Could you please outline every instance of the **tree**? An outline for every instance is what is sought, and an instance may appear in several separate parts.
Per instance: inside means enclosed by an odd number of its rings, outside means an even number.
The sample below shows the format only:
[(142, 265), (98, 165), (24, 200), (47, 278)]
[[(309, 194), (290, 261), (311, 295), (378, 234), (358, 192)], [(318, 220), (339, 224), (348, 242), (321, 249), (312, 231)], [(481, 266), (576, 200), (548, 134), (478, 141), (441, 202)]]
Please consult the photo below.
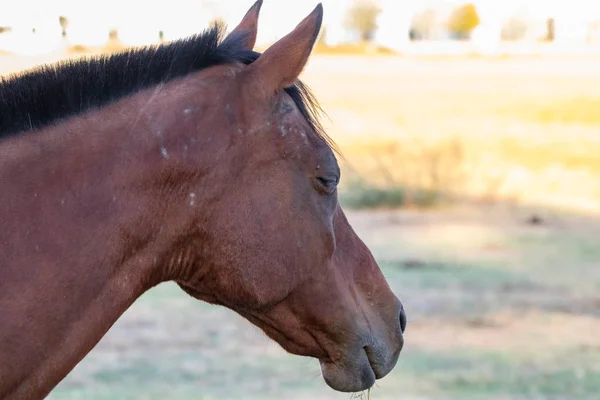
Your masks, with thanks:
[(377, 29), (377, 18), (381, 11), (382, 10), (371, 1), (365, 0), (357, 0), (348, 12), (345, 23), (346, 28), (357, 33), (361, 40), (366, 41), (371, 41), (373, 38)]
[(503, 40), (511, 41), (522, 40), (525, 36), (527, 32), (528, 28), (527, 22), (522, 19), (517, 17), (513, 17), (508, 20), (502, 27), (501, 36)]
[(480, 18), (475, 5), (468, 3), (456, 8), (451, 14), (448, 23), (448, 29), (453, 37), (459, 39), (469, 39), (473, 30), (481, 23)]
[(423, 11), (415, 15), (412, 20), (410, 31), (411, 39), (416, 40), (431, 39), (434, 34), (435, 26), (436, 28), (437, 18), (436, 11), (430, 8)]
[(59, 16), (59, 23), (61, 27), (62, 32), (62, 36), (65, 37), (67, 36), (67, 30), (68, 24), (69, 22), (67, 18), (63, 16)]
[(549, 18), (546, 22), (546, 31), (547, 29), (545, 40), (549, 42), (551, 42), (555, 40), (555, 19), (553, 18)]

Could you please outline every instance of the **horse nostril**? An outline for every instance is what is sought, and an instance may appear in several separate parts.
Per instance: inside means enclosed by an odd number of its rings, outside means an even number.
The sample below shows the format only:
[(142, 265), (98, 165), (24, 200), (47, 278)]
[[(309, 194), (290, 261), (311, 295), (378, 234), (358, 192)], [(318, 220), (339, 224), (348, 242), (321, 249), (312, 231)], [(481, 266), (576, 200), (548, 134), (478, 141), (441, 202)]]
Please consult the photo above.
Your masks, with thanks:
[(400, 311), (400, 315), (399, 317), (400, 321), (400, 325), (402, 333), (404, 333), (407, 323), (407, 319), (406, 314), (403, 308), (403, 306)]

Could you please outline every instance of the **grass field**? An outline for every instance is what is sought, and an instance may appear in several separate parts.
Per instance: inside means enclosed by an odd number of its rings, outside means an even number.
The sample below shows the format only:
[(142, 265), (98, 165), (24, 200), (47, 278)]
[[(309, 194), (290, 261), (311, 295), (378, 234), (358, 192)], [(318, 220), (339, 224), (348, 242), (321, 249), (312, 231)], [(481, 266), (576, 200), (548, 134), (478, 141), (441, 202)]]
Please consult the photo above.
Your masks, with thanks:
[[(330, 117), (324, 121), (343, 153), (343, 200), (363, 210), (350, 211), (349, 220), (373, 251), (394, 290), (404, 302), (409, 318), (405, 348), (396, 369), (373, 389), (371, 399), (597, 399), (600, 392), (600, 133), (600, 58), (463, 58), (339, 57), (316, 55), (304, 75)], [(250, 324), (228, 310), (193, 301), (171, 284), (162, 284), (139, 299), (92, 352), (54, 391), (50, 399), (349, 399), (351, 395), (332, 392), (321, 379), (317, 361), (288, 355)], [(373, 210), (374, 206), (432, 205), (422, 193), (439, 194), (454, 201), (431, 208), (405, 207), (398, 210)], [(19, 69), (39, 61), (0, 56), (0, 72)], [(542, 219), (540, 224), (529, 223), (533, 214)]]
[(377, 185), (418, 187), (486, 200), (501, 200), (521, 204), (543, 204), (564, 208), (600, 212), (600, 134), (600, 58), (552, 58), (548, 57), (496, 58), (475, 57), (467, 58), (333, 57), (322, 56), (313, 60), (305, 75), (330, 117), (329, 130), (340, 145), (347, 160), (345, 182), (355, 178)]
[[(455, 208), (451, 211), (387, 211), (350, 213), (351, 222), (373, 250), (394, 290), (403, 300), (409, 316), (405, 349), (396, 369), (375, 387), (371, 399), (596, 399), (600, 387), (600, 250), (597, 245), (600, 221), (549, 215), (542, 226), (525, 224), (528, 214), (497, 206), (492, 209)], [(289, 356), (247, 322), (228, 310), (199, 303), (187, 297), (172, 284), (163, 284), (147, 294), (132, 307), (93, 351), (54, 392), (53, 399), (349, 399), (351, 395), (334, 393), (322, 382), (317, 361)]]

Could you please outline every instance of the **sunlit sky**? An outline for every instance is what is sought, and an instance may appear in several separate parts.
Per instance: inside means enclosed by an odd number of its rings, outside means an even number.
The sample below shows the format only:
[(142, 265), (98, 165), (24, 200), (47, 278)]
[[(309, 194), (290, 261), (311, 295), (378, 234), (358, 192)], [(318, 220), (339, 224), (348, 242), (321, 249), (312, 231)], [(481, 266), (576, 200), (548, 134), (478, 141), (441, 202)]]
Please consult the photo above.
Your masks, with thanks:
[[(0, 26), (16, 26), (31, 31), (31, 24), (35, 23), (37, 31), (56, 30), (56, 19), (60, 14), (70, 19), (69, 38), (82, 38), (90, 44), (105, 41), (107, 29), (118, 29), (120, 38), (129, 44), (143, 44), (159, 30), (164, 31), (165, 39), (173, 39), (202, 31), (215, 17), (222, 18), (230, 26), (235, 25), (255, 0), (101, 0), (0, 0)], [(542, 19), (551, 16), (568, 20), (588, 20), (600, 17), (600, 0), (471, 0), (477, 6), (484, 24), (498, 25), (501, 20), (516, 14), (533, 19)], [(267, 43), (287, 34), (320, 0), (265, 0), (261, 13), (258, 43)], [(384, 11), (380, 18), (381, 32), (392, 35), (406, 28), (415, 12), (431, 7), (447, 11), (466, 0), (378, 0), (379, 4)], [(343, 21), (345, 11), (353, 0), (322, 0), (325, 10), (324, 23), (330, 35), (343, 35)]]

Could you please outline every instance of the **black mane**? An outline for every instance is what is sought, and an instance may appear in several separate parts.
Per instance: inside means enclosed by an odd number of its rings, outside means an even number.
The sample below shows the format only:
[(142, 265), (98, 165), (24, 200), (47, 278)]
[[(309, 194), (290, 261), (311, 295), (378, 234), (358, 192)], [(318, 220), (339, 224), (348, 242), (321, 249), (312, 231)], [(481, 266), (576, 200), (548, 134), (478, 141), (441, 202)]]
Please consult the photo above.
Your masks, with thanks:
[[(242, 50), (243, 36), (230, 36), (222, 41), (224, 30), (222, 25), (216, 24), (201, 34), (163, 45), (138, 48), (114, 54), (76, 60), (69, 60), (39, 67), (26, 73), (0, 79), (0, 140), (18, 134), (48, 126), (60, 120), (103, 106), (141, 90), (209, 67), (235, 62), (250, 64), (260, 56), (258, 52)], [(299, 81), (295, 85), (286, 89), (317, 134), (330, 143), (318, 120), (319, 106), (307, 87)]]

